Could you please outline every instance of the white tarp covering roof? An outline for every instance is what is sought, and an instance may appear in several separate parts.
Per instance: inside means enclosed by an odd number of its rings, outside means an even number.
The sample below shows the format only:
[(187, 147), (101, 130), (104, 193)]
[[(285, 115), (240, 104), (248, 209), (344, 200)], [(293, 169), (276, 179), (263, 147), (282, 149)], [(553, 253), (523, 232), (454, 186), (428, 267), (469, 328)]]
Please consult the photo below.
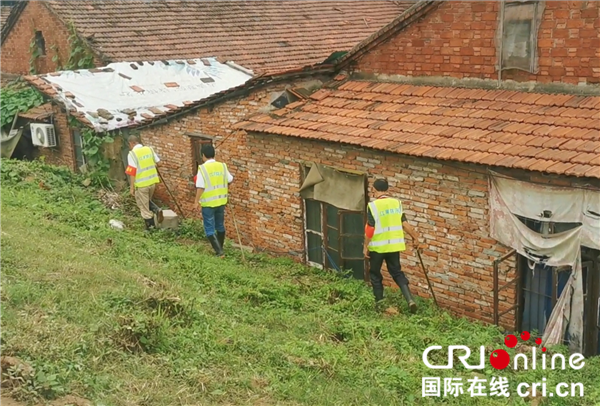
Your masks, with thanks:
[(96, 69), (58, 72), (26, 79), (49, 96), (64, 102), (67, 108), (80, 112), (73, 115), (87, 119), (98, 132), (127, 127), (168, 114), (185, 106), (192, 105), (213, 95), (244, 84), (252, 77), (252, 72), (229, 62), (221, 63), (215, 57), (181, 61), (129, 62), (112, 63), (103, 68)]

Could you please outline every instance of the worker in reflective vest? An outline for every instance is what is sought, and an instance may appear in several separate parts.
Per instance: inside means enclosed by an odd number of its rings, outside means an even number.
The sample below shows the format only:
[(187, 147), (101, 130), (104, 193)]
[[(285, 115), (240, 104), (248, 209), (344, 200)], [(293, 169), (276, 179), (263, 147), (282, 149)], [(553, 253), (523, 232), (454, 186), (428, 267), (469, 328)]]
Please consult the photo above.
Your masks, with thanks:
[(201, 206), (201, 210), (205, 234), (214, 249), (217, 256), (224, 256), (223, 250), (225, 238), (224, 213), (226, 205), (228, 201), (228, 185), (233, 181), (233, 177), (229, 172), (226, 164), (215, 161), (215, 150), (212, 145), (207, 144), (202, 147), (202, 155), (204, 163), (198, 167), (198, 173), (196, 177), (196, 182), (197, 192), (195, 201)]
[(405, 231), (410, 235), (416, 249), (420, 248), (418, 233), (407, 221), (400, 201), (387, 195), (388, 183), (385, 179), (377, 179), (373, 184), (375, 200), (368, 204), (368, 219), (365, 228), (365, 241), (364, 252), (370, 263), (370, 278), (376, 302), (383, 300), (383, 278), (381, 273), (382, 261), (386, 262), (388, 272), (399, 287), (408, 304), (411, 313), (416, 312), (417, 307), (411, 295), (408, 285), (408, 280), (401, 269), (400, 260), (400, 253), (406, 249), (405, 236)]
[[(151, 201), (157, 184), (160, 182), (156, 164), (161, 161), (152, 148), (141, 144), (139, 137), (135, 135), (131, 135), (128, 140), (130, 151), (128, 155), (128, 166), (125, 173), (129, 175), (130, 183), (130, 194), (135, 197), (137, 205), (145, 222), (146, 230), (156, 227)], [(162, 211), (157, 208), (158, 221), (162, 222)]]

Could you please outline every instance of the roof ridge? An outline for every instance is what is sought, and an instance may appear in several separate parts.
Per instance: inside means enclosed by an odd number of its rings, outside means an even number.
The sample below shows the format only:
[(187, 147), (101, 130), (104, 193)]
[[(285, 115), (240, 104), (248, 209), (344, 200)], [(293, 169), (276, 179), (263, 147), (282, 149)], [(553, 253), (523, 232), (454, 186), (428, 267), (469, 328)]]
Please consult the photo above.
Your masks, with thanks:
[(1, 29), (0, 36), (0, 44), (3, 44), (8, 36), (19, 17), (22, 12), (29, 2), (24, 0), (19, 2), (11, 8), (10, 12), (4, 24)]

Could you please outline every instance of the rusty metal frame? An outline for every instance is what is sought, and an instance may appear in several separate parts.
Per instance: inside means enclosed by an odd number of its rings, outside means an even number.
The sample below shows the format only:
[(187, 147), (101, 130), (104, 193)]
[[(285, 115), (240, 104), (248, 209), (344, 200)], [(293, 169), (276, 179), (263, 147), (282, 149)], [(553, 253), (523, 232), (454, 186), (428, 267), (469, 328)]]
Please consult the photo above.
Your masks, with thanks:
[(343, 237), (363, 237), (363, 244), (364, 242), (364, 236), (361, 232), (352, 234), (353, 233), (345, 233), (343, 229), (343, 215), (360, 215), (365, 222), (364, 212), (358, 211), (344, 210), (338, 209), (339, 238), (339, 248), (340, 262), (345, 263), (345, 260), (357, 261), (358, 260), (363, 260), (363, 280), (366, 268), (365, 260), (362, 249), (358, 257), (344, 257), (343, 250)]
[(584, 320), (583, 349), (583, 356), (590, 356), (599, 355), (596, 353), (598, 344), (597, 341), (600, 334), (600, 303), (600, 274), (597, 273), (598, 269), (598, 264), (594, 259), (582, 261), (581, 268), (583, 278), (583, 271), (587, 269), (587, 280), (584, 286), (584, 309), (587, 309), (587, 316)]
[[(323, 264), (316, 263), (310, 260), (310, 249), (308, 243), (308, 233), (312, 234), (317, 235), (321, 238), (321, 247), (325, 246), (324, 245), (324, 239), (325, 237), (323, 231), (323, 203), (312, 199), (302, 199), (302, 205), (304, 213), (304, 234), (305, 260), (308, 265), (322, 269), (326, 268), (325, 262), (326, 256), (321, 248), (321, 259), (323, 260)], [(321, 231), (319, 232), (307, 228), (308, 226), (308, 211), (306, 206), (308, 201), (312, 201), (319, 204), (319, 208), (321, 220)]]
[[(324, 263), (326, 268), (333, 268), (331, 263), (330, 256), (327, 252), (329, 248), (329, 237), (328, 232), (330, 228), (338, 231), (338, 245), (337, 249), (339, 260), (341, 260), (340, 245), (340, 232), (339, 228), (332, 227), (330, 227), (327, 221), (327, 206), (334, 207), (337, 211), (337, 223), (338, 227), (339, 227), (339, 208), (324, 202), (318, 202), (321, 204), (322, 218), (323, 245), (324, 251)], [(340, 266), (340, 263), (335, 265)]]
[(521, 303), (520, 299), (516, 296), (516, 303), (508, 309), (499, 314), (499, 292), (507, 288), (512, 285), (515, 285), (517, 294), (520, 294), (521, 276), (520, 268), (517, 263), (515, 267), (516, 269), (516, 274), (514, 279), (499, 287), (499, 264), (513, 256), (517, 257), (517, 262), (518, 259), (516, 250), (511, 250), (510, 252), (493, 261), (493, 295), (494, 305), (493, 310), (494, 324), (498, 326), (500, 317), (516, 309), (516, 327), (520, 326), (520, 318), (521, 316), (519, 311)]

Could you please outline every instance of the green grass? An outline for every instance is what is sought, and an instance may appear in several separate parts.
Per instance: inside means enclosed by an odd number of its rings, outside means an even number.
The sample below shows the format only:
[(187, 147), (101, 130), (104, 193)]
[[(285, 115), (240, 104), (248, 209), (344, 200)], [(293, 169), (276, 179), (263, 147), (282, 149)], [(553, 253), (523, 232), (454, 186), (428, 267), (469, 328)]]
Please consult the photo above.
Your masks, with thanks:
[[(474, 372), (458, 369), (454, 372), (428, 370), (421, 361), (422, 351), (429, 345), (467, 344), (473, 347), (502, 348), (503, 336), (498, 329), (450, 316), (421, 301), (419, 314), (407, 316), (406, 307), (397, 292), (387, 292), (390, 302), (400, 305), (403, 314), (390, 317), (374, 311), (371, 290), (361, 282), (340, 278), (331, 272), (314, 270), (289, 261), (248, 254), (246, 265), (231, 247), (227, 259), (214, 258), (197, 232), (199, 224), (185, 223), (182, 236), (162, 232), (147, 236), (142, 231), (142, 222), (132, 211), (110, 211), (95, 199), (93, 189), (82, 186), (82, 178), (38, 162), (24, 163), (2, 160), (2, 208), (2, 354), (16, 356), (32, 365), (37, 373), (12, 394), (27, 400), (77, 394), (103, 405), (320, 405), (511, 405), (530, 404), (513, 395), (509, 399), (460, 397), (441, 399), (421, 397), (421, 377), (430, 376), (473, 378)], [(570, 405), (600, 405), (600, 358), (595, 357), (581, 371), (558, 371), (496, 372), (488, 366), (478, 376), (507, 376), (513, 393), (518, 382), (539, 382), (544, 375), (551, 382), (584, 382), (586, 391), (583, 399), (549, 398), (541, 404)], [(110, 218), (122, 219), (129, 228), (120, 232), (107, 226)], [(40, 188), (40, 180), (50, 189)]]

